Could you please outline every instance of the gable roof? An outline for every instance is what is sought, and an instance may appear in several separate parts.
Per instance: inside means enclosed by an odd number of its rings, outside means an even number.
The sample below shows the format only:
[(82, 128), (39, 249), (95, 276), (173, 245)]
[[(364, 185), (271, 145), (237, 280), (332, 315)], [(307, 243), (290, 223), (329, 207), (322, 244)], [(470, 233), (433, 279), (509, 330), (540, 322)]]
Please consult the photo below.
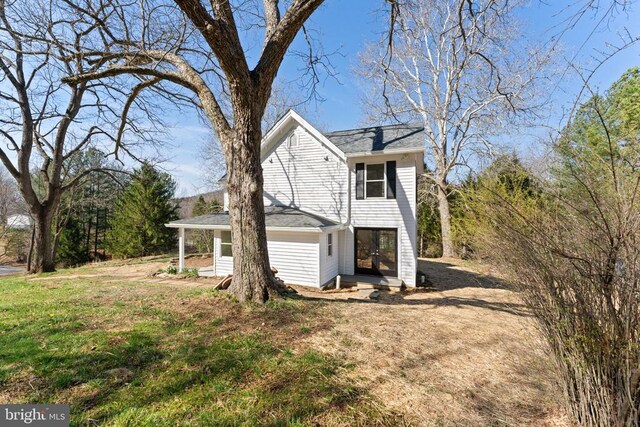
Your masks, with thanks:
[[(320, 216), (291, 207), (283, 206), (265, 206), (265, 221), (267, 230), (288, 229), (309, 229), (306, 231), (317, 231), (329, 227), (339, 226), (339, 223), (330, 220)], [(230, 229), (229, 216), (228, 212), (199, 216), (170, 222), (167, 226), (173, 228), (221, 229)]]
[(337, 131), (324, 134), (332, 143), (347, 155), (364, 153), (371, 154), (376, 154), (384, 152), (405, 151), (420, 151), (424, 149), (425, 138), (424, 133), (424, 127), (420, 126), (403, 124), (379, 126)]
[(344, 159), (344, 153), (320, 132), (305, 120), (305, 119), (292, 109), (290, 109), (264, 134), (261, 148), (263, 155), (276, 142), (283, 142), (277, 137), (282, 137), (282, 131), (286, 130), (291, 122), (295, 122), (302, 127), (335, 154), (339, 158)]
[(265, 150), (279, 138), (273, 138), (279, 135), (280, 131), (293, 121), (295, 121), (341, 158), (351, 155), (364, 154), (379, 154), (391, 152), (418, 152), (424, 150), (425, 139), (423, 126), (407, 124), (399, 124), (368, 127), (321, 133), (291, 108), (264, 135), (262, 149)]
[[(419, 152), (424, 150), (425, 139), (424, 134), (424, 127), (416, 125), (402, 124), (369, 127), (321, 133), (301, 116), (292, 109), (281, 116), (276, 122), (263, 136), (261, 148), (263, 155), (275, 143), (280, 141), (281, 131), (286, 128), (292, 121), (296, 122), (342, 159), (349, 156), (398, 152)], [(226, 181), (227, 174), (225, 173), (218, 182)]]

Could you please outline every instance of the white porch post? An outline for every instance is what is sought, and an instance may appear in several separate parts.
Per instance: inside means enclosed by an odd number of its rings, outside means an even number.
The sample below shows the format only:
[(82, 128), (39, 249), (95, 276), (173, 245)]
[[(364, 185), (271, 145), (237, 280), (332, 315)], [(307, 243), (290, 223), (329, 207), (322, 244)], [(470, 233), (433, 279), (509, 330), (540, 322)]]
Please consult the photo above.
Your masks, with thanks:
[(184, 249), (185, 232), (184, 228), (180, 228), (179, 231), (179, 261), (178, 270), (181, 274), (182, 273), (184, 269), (185, 247)]

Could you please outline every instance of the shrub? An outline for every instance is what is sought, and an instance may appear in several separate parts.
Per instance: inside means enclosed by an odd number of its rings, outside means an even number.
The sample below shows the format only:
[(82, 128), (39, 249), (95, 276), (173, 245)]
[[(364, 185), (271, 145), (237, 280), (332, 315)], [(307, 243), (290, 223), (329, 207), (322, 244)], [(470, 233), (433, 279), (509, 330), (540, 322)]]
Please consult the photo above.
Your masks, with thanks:
[[(565, 131), (555, 150), (560, 161), (552, 179), (544, 184), (545, 193), (534, 197), (519, 184), (507, 191), (509, 183), (494, 181), (478, 194), (482, 203), (476, 203), (476, 244), (510, 275), (536, 319), (554, 357), (570, 413), (581, 426), (636, 426), (640, 424), (640, 190), (640, 153), (638, 137), (640, 133), (640, 72), (636, 69), (614, 85), (606, 97), (595, 95), (583, 106)], [(632, 95), (626, 104), (617, 99), (621, 93)]]
[(184, 268), (182, 273), (181, 274), (186, 277), (199, 277), (198, 269), (196, 268)]

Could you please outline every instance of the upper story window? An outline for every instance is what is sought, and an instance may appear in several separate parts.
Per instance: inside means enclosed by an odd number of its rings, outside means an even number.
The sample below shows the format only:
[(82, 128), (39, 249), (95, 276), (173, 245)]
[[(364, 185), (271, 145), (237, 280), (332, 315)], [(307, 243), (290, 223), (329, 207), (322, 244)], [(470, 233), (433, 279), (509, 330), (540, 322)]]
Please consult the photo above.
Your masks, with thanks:
[(287, 139), (287, 144), (288, 148), (291, 148), (298, 147), (299, 142), (298, 137), (294, 131)]
[(232, 257), (232, 250), (231, 231), (227, 231), (223, 230), (222, 232), (221, 230), (221, 256), (224, 257)]
[(327, 236), (327, 256), (332, 256), (333, 248), (333, 234), (331, 233), (330, 232)]
[(384, 163), (374, 163), (370, 164), (360, 163), (355, 163), (355, 200), (362, 200), (370, 198), (377, 199), (383, 198), (392, 199), (396, 199), (396, 178), (397, 167), (395, 160), (391, 160)]
[(365, 190), (366, 198), (385, 197), (385, 190), (386, 186), (385, 181), (385, 166), (384, 162), (379, 164), (367, 164), (366, 169)]

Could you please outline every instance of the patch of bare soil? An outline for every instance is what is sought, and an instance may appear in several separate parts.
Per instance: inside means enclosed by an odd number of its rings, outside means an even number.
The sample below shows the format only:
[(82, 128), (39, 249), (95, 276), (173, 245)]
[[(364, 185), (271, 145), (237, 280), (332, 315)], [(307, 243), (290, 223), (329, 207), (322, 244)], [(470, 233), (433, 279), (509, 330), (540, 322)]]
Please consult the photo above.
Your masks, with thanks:
[(185, 259), (185, 266), (188, 268), (195, 268), (212, 267), (213, 263), (212, 254), (202, 256), (200, 255), (196, 256), (192, 256)]
[(412, 424), (424, 426), (461, 425), (487, 426), (492, 425), (534, 426), (569, 425), (561, 408), (561, 395), (555, 382), (551, 363), (532, 319), (516, 293), (495, 278), (479, 273), (479, 267), (456, 260), (421, 260), (419, 269), (426, 273), (433, 284), (435, 290), (394, 293), (382, 292), (379, 301), (358, 300), (349, 292), (333, 293), (320, 296), (317, 292), (299, 291), (308, 298), (328, 297), (336, 302), (333, 306), (334, 326), (305, 339), (311, 346), (355, 365), (351, 375), (356, 383), (368, 390), (392, 410), (404, 414)]
[[(169, 258), (154, 256), (152, 257), (138, 258), (127, 260), (118, 260), (88, 264), (80, 268), (70, 270), (70, 274), (61, 273), (51, 276), (35, 277), (28, 279), (32, 281), (48, 281), (62, 279), (68, 279), (91, 278), (115, 281), (119, 280), (136, 281), (142, 281), (151, 278), (151, 276), (160, 271), (165, 269), (169, 264)], [(199, 268), (212, 266), (213, 261), (210, 256), (192, 256), (185, 259), (185, 268)], [(154, 279), (154, 281), (177, 284), (199, 282), (206, 283), (219, 281), (219, 278), (208, 279), (204, 278), (198, 278), (197, 280), (193, 278), (175, 277), (175, 278)]]

